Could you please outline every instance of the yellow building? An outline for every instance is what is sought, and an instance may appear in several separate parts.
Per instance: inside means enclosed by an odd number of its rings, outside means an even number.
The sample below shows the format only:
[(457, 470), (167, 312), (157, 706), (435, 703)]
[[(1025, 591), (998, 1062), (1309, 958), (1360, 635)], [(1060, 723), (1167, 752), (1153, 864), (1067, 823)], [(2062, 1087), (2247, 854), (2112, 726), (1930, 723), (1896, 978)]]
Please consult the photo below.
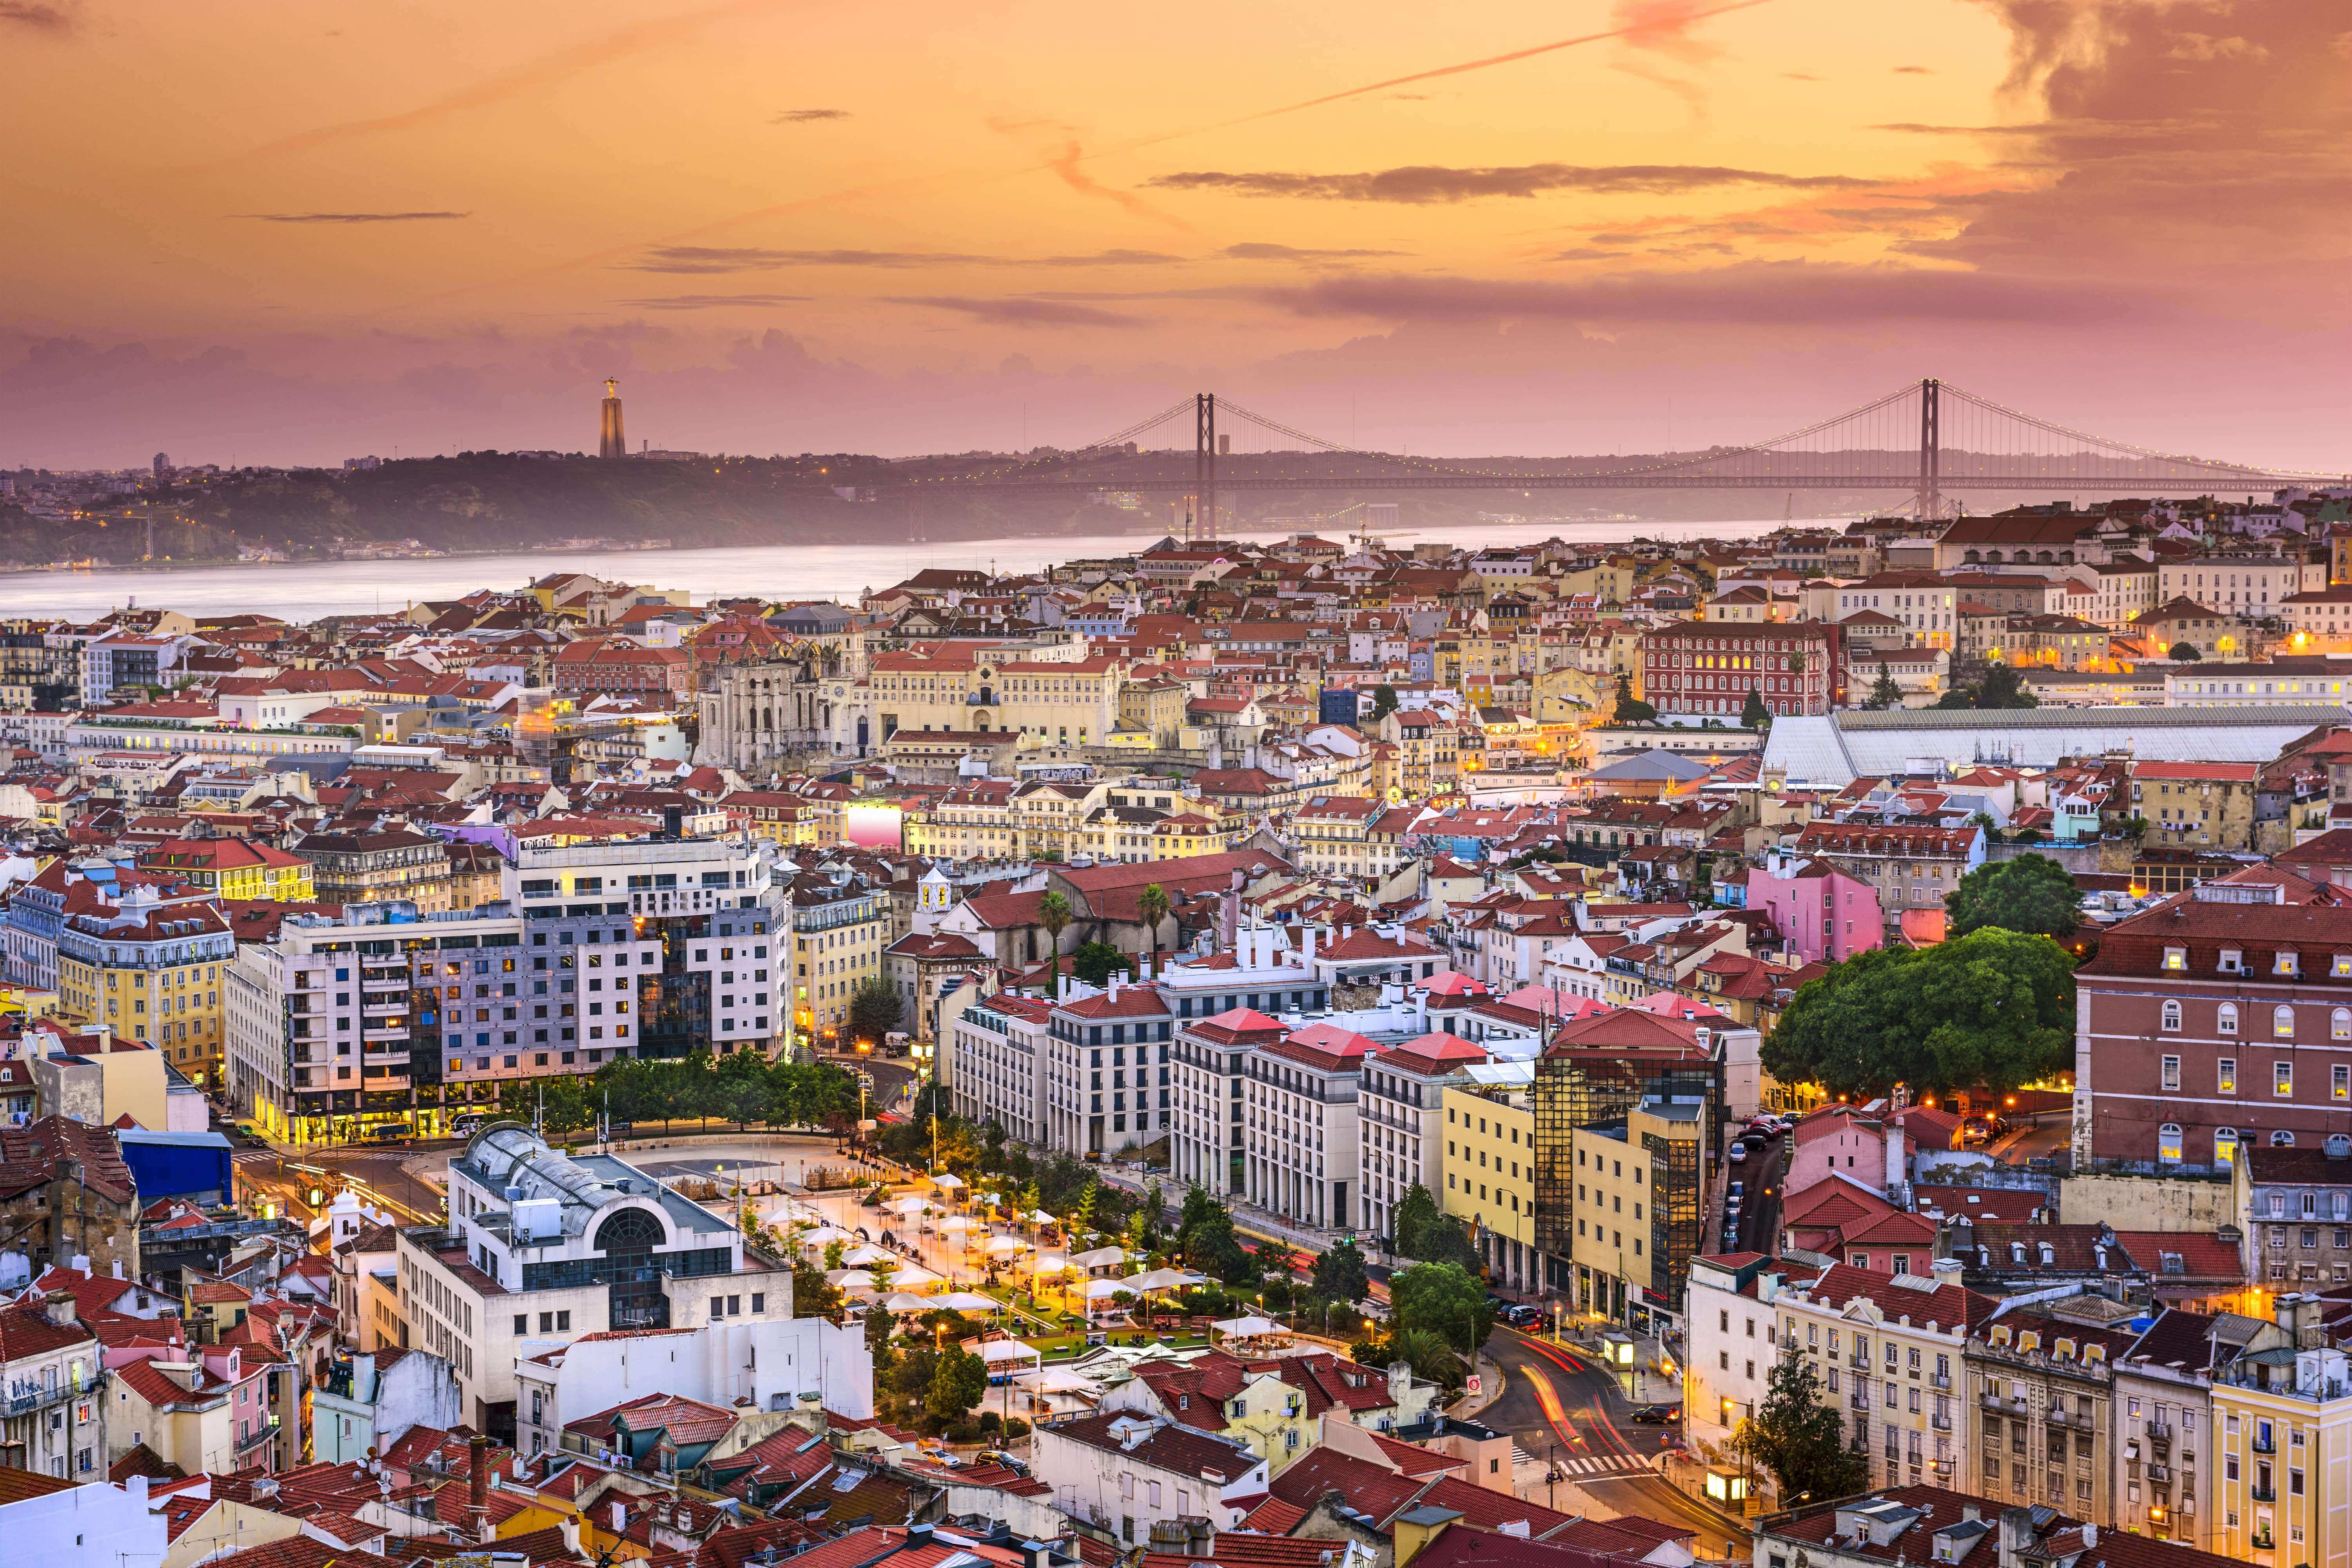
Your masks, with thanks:
[[(152, 1042), (167, 1061), (201, 1088), (219, 1083), (224, 1059), (221, 970), (236, 957), (236, 939), (219, 910), (210, 903), (191, 903), (72, 917), (58, 932), (58, 991), (64, 1017), (83, 1024), (102, 1024), (132, 1039)], [(160, 1131), (163, 1123), (140, 1116), (142, 1125)]]
[(852, 1045), (849, 1027), (850, 1003), (858, 985), (883, 977), (883, 952), (889, 940), (889, 921), (885, 900), (872, 893), (851, 893), (828, 899), (795, 887), (793, 912), (793, 1028), (795, 1043), (826, 1050)]
[(1445, 1148), (1444, 1190), (1435, 1194), (1444, 1211), (1470, 1226), (1474, 1243), (1501, 1279), (1508, 1258), (1536, 1258), (1534, 1168), (1534, 1121), (1529, 1076), (1515, 1075), (1511, 1081), (1444, 1089)]
[(2214, 1519), (2204, 1521), (2212, 1552), (2241, 1561), (2277, 1564), (2343, 1563), (2352, 1551), (2352, 1515), (2347, 1512), (2344, 1478), (2352, 1465), (2352, 1389), (2344, 1352), (2323, 1347), (2319, 1298), (2281, 1297), (2278, 1317), (2302, 1348), (2284, 1347), (2241, 1356), (2215, 1376), (2211, 1389), (2211, 1436), (2220, 1471), (2214, 1484)]
[(225, 899), (282, 902), (309, 902), (314, 900), (313, 873), (310, 861), (271, 846), (243, 839), (225, 838), (169, 843), (141, 853), (137, 863), (142, 869), (168, 874)]
[(1087, 745), (1104, 742), (1121, 721), (1120, 695), (1127, 666), (1109, 656), (1056, 661), (1034, 658), (998, 659), (964, 649), (933, 652), (928, 649), (875, 656), (870, 662), (869, 693), (883, 740), (900, 730), (985, 731), (1005, 730), (1040, 737), (1045, 743)]
[(1705, 1173), (1702, 1103), (1651, 1098), (1628, 1113), (1624, 1121), (1572, 1131), (1575, 1221), (1570, 1257), (1577, 1306), (1593, 1317), (1645, 1328), (1648, 1310), (1677, 1300), (1690, 1258), (1700, 1249), (1700, 1198)]

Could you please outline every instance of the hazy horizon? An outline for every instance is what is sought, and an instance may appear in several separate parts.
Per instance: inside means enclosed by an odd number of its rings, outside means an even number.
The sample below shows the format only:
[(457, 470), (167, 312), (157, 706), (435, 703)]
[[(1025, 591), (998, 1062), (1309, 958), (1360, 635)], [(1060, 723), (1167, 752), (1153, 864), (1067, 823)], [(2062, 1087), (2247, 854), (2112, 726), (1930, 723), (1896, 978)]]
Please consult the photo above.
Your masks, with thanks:
[(16, 153), (0, 180), (22, 239), (0, 258), (0, 467), (134, 467), (162, 449), (179, 463), (316, 464), (474, 448), (593, 450), (602, 378), (620, 376), (633, 447), (905, 455), (1083, 444), (1205, 389), (1330, 439), (1438, 457), (1649, 453), (1760, 441), (1931, 374), (2055, 421), (2147, 447), (2294, 469), (2352, 470), (2352, 389), (2327, 371), (2347, 342), (2352, 17), (2337, 0), (1591, 0), (1435, 12), (1386, 1), (1339, 10), (1214, 5), (1169, 19), (1066, 5), (820, 9), (762, 0), (417, 5), (325, 14), (290, 0), (152, 9), (112, 0), (0, 3), (16, 83), (0, 113)]

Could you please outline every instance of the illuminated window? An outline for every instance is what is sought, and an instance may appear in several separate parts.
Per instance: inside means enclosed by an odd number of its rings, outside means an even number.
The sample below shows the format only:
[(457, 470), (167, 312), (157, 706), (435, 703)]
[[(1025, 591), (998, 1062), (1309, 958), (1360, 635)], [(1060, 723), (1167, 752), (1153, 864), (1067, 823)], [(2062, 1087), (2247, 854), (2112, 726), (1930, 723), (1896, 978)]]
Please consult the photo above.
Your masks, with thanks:
[(2158, 1159), (2161, 1162), (2179, 1163), (2182, 1158), (2182, 1129), (2179, 1123), (2168, 1122), (2160, 1126), (2158, 1131)]
[(2187, 966), (2187, 950), (2182, 947), (2168, 947), (2165, 951), (2163, 967), (2168, 971), (2184, 971)]
[(2223, 1058), (2217, 1060), (2217, 1091), (2225, 1094), (2235, 1094), (2235, 1061), (2233, 1058)]
[(2274, 1095), (2280, 1097), (2291, 1097), (2293, 1093), (2293, 1063), (2285, 1061), (2274, 1062), (2273, 1074)]
[(2291, 1038), (2294, 1033), (2294, 1016), (2293, 1008), (2285, 1005), (2281, 1005), (2273, 1008), (2273, 1031), (2275, 1037)]

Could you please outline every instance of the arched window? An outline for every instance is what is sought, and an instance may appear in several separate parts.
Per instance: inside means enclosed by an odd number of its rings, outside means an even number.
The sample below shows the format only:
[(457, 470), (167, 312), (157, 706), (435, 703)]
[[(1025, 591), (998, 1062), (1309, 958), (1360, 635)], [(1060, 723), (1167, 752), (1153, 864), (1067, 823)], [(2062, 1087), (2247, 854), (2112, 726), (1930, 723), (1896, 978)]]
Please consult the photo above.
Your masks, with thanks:
[(2213, 1156), (2215, 1165), (2231, 1165), (2234, 1163), (2239, 1140), (2237, 1130), (2231, 1127), (2219, 1127), (2214, 1131)]
[(2274, 1130), (2269, 1136), (2270, 1144), (2274, 1147), (2292, 1147), (2294, 1143), (2294, 1134), (2291, 1130)]
[(2176, 1122), (2165, 1122), (2158, 1129), (2158, 1160), (2164, 1163), (2179, 1163), (2182, 1158), (2182, 1127)]
[(2182, 1012), (2180, 1001), (2168, 999), (2162, 1002), (2160, 1028), (2168, 1032), (2179, 1032), (2182, 1026)]
[(614, 1212), (598, 1226), (592, 1245), (609, 1259), (644, 1257), (664, 1244), (667, 1237), (661, 1220), (646, 1210), (632, 1208)]
[(2352, 1008), (2338, 1007), (2333, 1010), (2331, 1016), (2331, 1038), (2337, 1040), (2352, 1039)]
[(2217, 1032), (2225, 1035), (2235, 1035), (2238, 1031), (2238, 1011), (2234, 1004), (2225, 1002), (2219, 1005), (2217, 1011), (2216, 1026)]
[(2294, 1014), (2291, 1005), (2280, 1005), (2273, 1008), (2273, 1037), (2291, 1039), (2294, 1034)]

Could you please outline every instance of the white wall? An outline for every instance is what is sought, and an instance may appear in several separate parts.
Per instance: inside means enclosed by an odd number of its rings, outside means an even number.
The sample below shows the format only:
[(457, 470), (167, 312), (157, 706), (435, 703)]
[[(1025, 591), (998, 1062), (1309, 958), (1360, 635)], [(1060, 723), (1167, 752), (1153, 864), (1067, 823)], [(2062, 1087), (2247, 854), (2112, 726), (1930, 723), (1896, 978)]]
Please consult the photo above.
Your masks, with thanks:
[[(789, 1409), (801, 1393), (818, 1393), (832, 1414), (866, 1420), (873, 1415), (873, 1368), (861, 1330), (843, 1329), (819, 1318), (740, 1320), (676, 1332), (574, 1341), (566, 1349), (556, 1382), (555, 1427), (648, 1394), (664, 1393), (730, 1408), (739, 1397), (750, 1397), (758, 1410)], [(534, 1354), (546, 1346), (536, 1342), (524, 1348)]]
[(54, 1568), (159, 1568), (168, 1545), (166, 1521), (162, 1514), (149, 1512), (146, 1479), (134, 1477), (122, 1487), (94, 1483), (0, 1506), (0, 1539), (6, 1540), (9, 1561), (47, 1564)]

